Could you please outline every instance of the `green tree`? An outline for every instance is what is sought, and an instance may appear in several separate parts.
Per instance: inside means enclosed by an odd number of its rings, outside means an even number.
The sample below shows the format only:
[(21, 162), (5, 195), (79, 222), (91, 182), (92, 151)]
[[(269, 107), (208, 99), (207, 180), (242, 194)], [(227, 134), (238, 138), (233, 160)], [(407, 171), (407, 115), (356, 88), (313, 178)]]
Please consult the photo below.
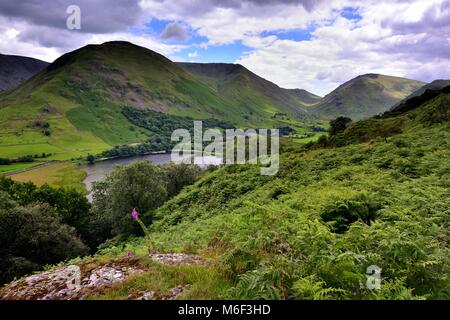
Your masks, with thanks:
[(178, 194), (184, 186), (193, 184), (199, 176), (201, 172), (200, 168), (196, 165), (180, 164), (175, 164), (171, 163), (163, 167), (166, 174), (167, 188), (168, 197), (170, 198)]
[(89, 154), (86, 159), (87, 160), (89, 164), (93, 164), (95, 160), (95, 157), (93, 155)]
[(143, 214), (143, 219), (147, 225), (151, 223), (153, 210), (161, 205), (167, 198), (167, 193), (165, 175), (164, 171), (159, 167), (151, 165), (148, 161), (141, 161), (132, 164), (126, 167), (119, 166), (111, 173), (107, 176), (104, 182), (100, 183), (94, 183), (93, 188), (94, 210), (94, 214), (105, 222), (110, 224), (112, 235), (125, 234), (139, 234), (139, 228), (130, 216), (131, 211), (134, 208)]
[(0, 283), (4, 283), (10, 281), (14, 278), (39, 269), (43, 266), (49, 264), (53, 264), (71, 258), (84, 255), (88, 253), (88, 248), (77, 236), (75, 229), (62, 223), (56, 212), (47, 204), (36, 204), (25, 206), (21, 206), (14, 202), (5, 192), (0, 192)]
[(352, 119), (351, 119), (347, 117), (342, 117), (342, 116), (330, 121), (330, 125), (329, 132), (330, 136), (333, 136), (338, 134), (344, 132), (344, 131), (351, 122), (352, 124)]
[(47, 203), (53, 208), (60, 218), (62, 223), (69, 225), (75, 228), (83, 240), (87, 240), (91, 235), (89, 223), (91, 218), (90, 211), (91, 206), (84, 194), (72, 189), (54, 188), (45, 184), (39, 188), (30, 182), (24, 183), (16, 182), (8, 178), (0, 177), (0, 191), (6, 192), (18, 205), (25, 206), (37, 203)]

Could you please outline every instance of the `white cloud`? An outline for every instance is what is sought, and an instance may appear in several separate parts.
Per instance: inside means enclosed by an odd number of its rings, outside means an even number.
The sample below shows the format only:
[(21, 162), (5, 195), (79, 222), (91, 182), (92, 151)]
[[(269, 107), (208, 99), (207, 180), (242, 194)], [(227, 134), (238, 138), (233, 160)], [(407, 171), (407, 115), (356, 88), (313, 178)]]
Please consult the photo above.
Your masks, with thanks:
[(199, 55), (197, 51), (193, 51), (195, 52), (189, 52), (188, 55), (189, 58), (195, 58), (199, 57)]
[[(9, 22), (4, 18), (0, 17), (0, 49), (0, 53), (6, 54), (30, 56), (45, 61), (51, 62), (66, 52), (77, 49), (88, 44), (99, 44), (107, 41), (120, 40), (129, 41), (133, 43), (153, 50), (167, 56), (173, 55), (186, 47), (185, 45), (175, 44), (168, 44), (161, 42), (155, 35), (134, 35), (127, 32), (121, 32), (101, 34), (80, 33), (76, 31), (71, 31), (64, 29), (53, 29), (43, 26), (36, 26), (20, 21)], [(39, 34), (39, 37), (34, 35)]]
[[(411, 8), (405, 1), (396, 3), (365, 2), (360, 11), (363, 18), (359, 21), (351, 21), (341, 17), (336, 18), (331, 24), (318, 27), (315, 31), (311, 40), (306, 41), (276, 40), (262, 46), (266, 39), (261, 37), (254, 37), (249, 41), (244, 39), (244, 43), (254, 49), (236, 61), (258, 74), (282, 86), (290, 88), (304, 88), (318, 94), (325, 94), (344, 82), (358, 75), (366, 73), (380, 73), (430, 81), (437, 78), (450, 78), (450, 47), (448, 40), (450, 20), (446, 24), (441, 22), (439, 26), (428, 31), (431, 11), (434, 21), (441, 21), (441, 17), (446, 13), (448, 1), (416, 1)], [(395, 24), (389, 24), (385, 21), (395, 21)]]
[[(450, 0), (337, 0), (333, 1), (291, 0), (224, 0), (181, 0), (177, 1), (157, 0), (121, 0), (117, 10), (110, 10), (107, 6), (97, 20), (95, 15), (88, 15), (88, 29), (81, 32), (71, 31), (59, 27), (59, 20), (48, 18), (49, 14), (53, 15), (55, 8), (44, 12), (34, 12), (33, 1), (29, 0), (17, 10), (12, 1), (6, 7), (11, 14), (0, 12), (0, 52), (8, 54), (20, 54), (51, 61), (61, 54), (89, 43), (99, 43), (112, 40), (127, 40), (154, 50), (176, 60), (184, 60), (177, 54), (190, 46), (166, 43), (153, 32), (142, 32), (138, 35), (130, 34), (128, 27), (144, 29), (144, 22), (153, 19), (176, 21), (170, 24), (175, 30), (169, 38), (185, 39), (183, 32), (178, 26), (204, 37), (206, 41), (191, 45), (187, 58), (199, 58), (197, 50), (240, 41), (251, 49), (236, 60), (258, 74), (282, 86), (293, 88), (297, 87), (324, 94), (343, 82), (359, 74), (373, 72), (404, 76), (430, 81), (435, 78), (450, 78)], [(281, 39), (275, 31), (292, 31), (300, 29), (314, 30), (311, 39), (300, 41)], [(355, 8), (362, 19), (350, 20), (341, 17), (341, 10), (349, 7)], [(118, 8), (130, 5), (136, 15), (132, 17), (121, 17)], [(112, 29), (104, 28), (104, 21), (115, 22)], [(87, 5), (95, 7), (95, 2), (83, 2)], [(59, 6), (66, 0), (58, 0)], [(271, 32), (269, 36), (265, 35), (265, 31)]]

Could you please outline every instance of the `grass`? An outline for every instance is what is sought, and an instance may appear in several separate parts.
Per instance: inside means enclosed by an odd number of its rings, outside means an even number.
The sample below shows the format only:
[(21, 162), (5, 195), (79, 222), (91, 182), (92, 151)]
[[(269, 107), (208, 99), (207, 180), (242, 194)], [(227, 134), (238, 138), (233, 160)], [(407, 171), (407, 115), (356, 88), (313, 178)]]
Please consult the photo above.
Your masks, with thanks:
[(87, 299), (104, 300), (125, 300), (132, 296), (139, 296), (139, 293), (153, 291), (156, 298), (163, 298), (171, 289), (181, 285), (189, 285), (189, 290), (182, 294), (179, 299), (199, 300), (206, 299), (220, 299), (231, 286), (231, 281), (224, 275), (223, 271), (215, 267), (210, 267), (191, 265), (168, 266), (152, 261), (148, 257), (139, 259), (140, 263), (145, 266), (146, 272), (129, 277), (123, 282), (112, 286), (106, 289), (98, 295), (92, 295)]
[(31, 168), (43, 164), (39, 162), (31, 162), (29, 163), (17, 163), (6, 165), (0, 165), (0, 174), (3, 174), (16, 171), (19, 170)]
[[(48, 160), (68, 160), (93, 154), (98, 154), (115, 146), (134, 143), (143, 142), (147, 139), (148, 132), (144, 129), (138, 128), (128, 121), (120, 111), (123, 106), (130, 106), (162, 112), (172, 115), (189, 116), (196, 119), (205, 119), (212, 118), (229, 121), (241, 127), (271, 128), (288, 124), (295, 126), (301, 105), (291, 96), (286, 100), (279, 88), (269, 94), (260, 80), (246, 72), (242, 71), (231, 79), (223, 80), (223, 90), (216, 91), (197, 78), (162, 56), (146, 49), (129, 44), (118, 43), (99, 46), (89, 46), (68, 54), (63, 59), (73, 59), (73, 63), (55, 63), (60, 66), (51, 71), (43, 71), (16, 89), (0, 97), (0, 157), (16, 158), (20, 156), (39, 154), (43, 152), (53, 154)], [(50, 136), (44, 135), (40, 128), (30, 128), (30, 123), (36, 120), (44, 120), (49, 123)], [(274, 117), (276, 113), (287, 114), (284, 120)]]
[(85, 194), (86, 190), (83, 180), (85, 179), (86, 173), (78, 168), (76, 164), (65, 162), (60, 162), (23, 172), (11, 175), (10, 174), (10, 179), (21, 182), (26, 182), (30, 181), (39, 186), (40, 186), (46, 183), (54, 187), (73, 188)]
[(423, 82), (390, 76), (378, 75), (366, 75), (366, 76), (355, 78), (344, 84), (331, 93), (320, 102), (311, 108), (312, 110), (329, 118), (335, 118), (342, 115), (347, 116), (355, 120), (366, 118), (386, 111), (396, 103), (405, 98), (425, 84)]
[(313, 137), (303, 138), (293, 138), (292, 140), (297, 143), (305, 144), (309, 142), (317, 141), (321, 136), (326, 135), (328, 134), (323, 132), (321, 133), (316, 133)]

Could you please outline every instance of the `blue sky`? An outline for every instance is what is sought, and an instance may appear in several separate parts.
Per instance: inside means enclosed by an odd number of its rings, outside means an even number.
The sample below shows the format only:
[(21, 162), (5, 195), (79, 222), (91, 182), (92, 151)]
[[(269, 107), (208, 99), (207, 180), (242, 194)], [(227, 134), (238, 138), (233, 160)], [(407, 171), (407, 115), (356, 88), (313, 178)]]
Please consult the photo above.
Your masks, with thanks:
[(66, 26), (67, 7), (73, 4), (73, 0), (61, 0), (50, 2), (30, 0), (1, 0), (0, 5), (0, 53), (29, 56), (51, 62), (63, 54), (88, 44), (96, 44), (114, 40), (126, 40), (158, 52), (175, 61), (240, 63), (255, 73), (285, 88), (302, 88), (323, 96), (350, 78), (367, 73), (378, 73), (426, 81), (450, 78), (450, 0), (226, 0), (114, 0), (76, 0), (81, 12), (81, 30), (68, 30)]
[(252, 49), (242, 44), (242, 41), (236, 41), (230, 44), (218, 45), (208, 45), (208, 38), (203, 36), (198, 35), (196, 31), (179, 21), (163, 20), (154, 18), (142, 28), (134, 28), (129, 31), (136, 35), (142, 35), (149, 34), (155, 36), (159, 36), (170, 23), (178, 23), (184, 27), (188, 36), (187, 40), (168, 39), (164, 41), (168, 44), (177, 44), (187, 47), (177, 52), (174, 56), (174, 60), (208, 63), (214, 62), (233, 63), (241, 57), (243, 53)]

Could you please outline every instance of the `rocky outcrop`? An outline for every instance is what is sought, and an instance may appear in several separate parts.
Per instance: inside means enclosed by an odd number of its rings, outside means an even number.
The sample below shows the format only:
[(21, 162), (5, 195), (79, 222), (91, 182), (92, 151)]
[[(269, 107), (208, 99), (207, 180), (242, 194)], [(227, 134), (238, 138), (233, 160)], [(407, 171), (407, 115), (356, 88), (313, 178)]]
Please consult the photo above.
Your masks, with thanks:
[(165, 254), (155, 253), (150, 255), (151, 259), (160, 263), (168, 265), (181, 265), (179, 264), (191, 265), (195, 264), (200, 265), (207, 266), (211, 265), (211, 261), (208, 260), (200, 256), (187, 254), (183, 253), (167, 253)]
[[(78, 265), (71, 265), (57, 268), (44, 272), (32, 275), (13, 282), (0, 289), (0, 300), (79, 300), (98, 295), (114, 285), (122, 282), (130, 276), (145, 272), (148, 268), (145, 264), (141, 264), (138, 259), (127, 257), (105, 262), (92, 261), (82, 263)], [(166, 265), (174, 266), (179, 265), (195, 265), (210, 266), (212, 262), (200, 256), (181, 253), (154, 253), (149, 256), (154, 261)], [(130, 294), (127, 299), (142, 300), (172, 300), (177, 299), (188, 290), (189, 284), (177, 286), (164, 293), (157, 294), (153, 291), (143, 291)]]
[(90, 269), (89, 264), (76, 265), (72, 265), (41, 273), (29, 276), (14, 282), (1, 289), (0, 294), (0, 299), (5, 300), (77, 300), (82, 299), (112, 285), (123, 281), (131, 275), (144, 272), (138, 261), (130, 259), (120, 259), (113, 262), (100, 265)]

